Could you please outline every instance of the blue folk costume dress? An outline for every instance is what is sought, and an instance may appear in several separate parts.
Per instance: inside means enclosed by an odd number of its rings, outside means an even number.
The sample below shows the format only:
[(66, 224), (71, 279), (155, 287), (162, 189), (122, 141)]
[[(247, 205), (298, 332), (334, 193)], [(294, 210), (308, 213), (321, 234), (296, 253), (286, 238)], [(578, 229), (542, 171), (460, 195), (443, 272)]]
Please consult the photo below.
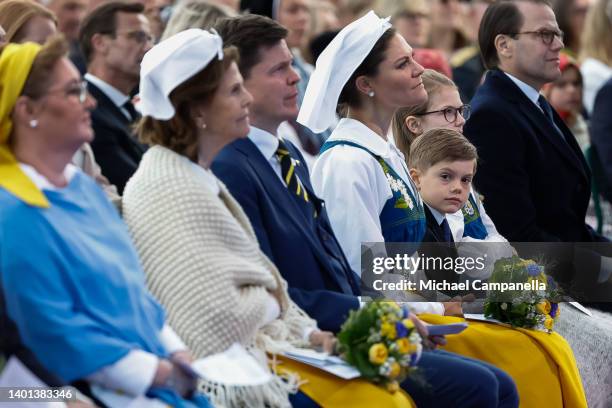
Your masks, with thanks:
[[(142, 350), (164, 359), (168, 354), (159, 337), (165, 321), (164, 311), (145, 286), (144, 274), (127, 229), (116, 210), (95, 182), (69, 164), (72, 176), (65, 188), (41, 189), (51, 207), (42, 208), (29, 205), (0, 187), (0, 283), (5, 295), (8, 316), (15, 322), (23, 342), (34, 354), (45, 368), (67, 382), (83, 379), (118, 361), (134, 350)], [(147, 396), (160, 399), (176, 407), (210, 407), (208, 401), (200, 394), (190, 401), (183, 400), (172, 389), (160, 388), (150, 389)]]
[(422, 202), (414, 196), (413, 191), (415, 187), (410, 179), (408, 184), (380, 155), (375, 154), (367, 148), (354, 142), (343, 140), (325, 141), (320, 153), (339, 145), (343, 145), (352, 146), (366, 151), (376, 159), (388, 180), (393, 196), (388, 199), (379, 216), (381, 225), (381, 231), (384, 238), (385, 242), (412, 243), (421, 243), (426, 229), (426, 220)]
[(463, 215), (464, 225), (463, 237), (469, 236), (469, 237), (482, 240), (488, 237), (488, 232), (485, 226), (480, 213), (480, 203), (475, 196), (473, 191), (471, 191), (467, 202), (461, 210)]
[(365, 242), (390, 242), (413, 243), (409, 248), (403, 248), (408, 252), (413, 253), (417, 250), (426, 230), (426, 221), (422, 202), (410, 178), (403, 156), (392, 143), (384, 140), (360, 122), (346, 118), (341, 120), (329, 139), (324, 144), (318, 159), (313, 168), (311, 177), (315, 191), (319, 197), (325, 200), (332, 226), (353, 270), (360, 271), (360, 243)]

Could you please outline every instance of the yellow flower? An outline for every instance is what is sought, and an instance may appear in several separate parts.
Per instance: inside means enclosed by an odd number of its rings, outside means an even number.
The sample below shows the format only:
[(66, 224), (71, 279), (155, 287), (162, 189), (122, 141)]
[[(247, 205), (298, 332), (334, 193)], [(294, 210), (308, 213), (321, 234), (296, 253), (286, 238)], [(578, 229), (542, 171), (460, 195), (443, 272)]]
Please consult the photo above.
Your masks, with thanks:
[(381, 324), (381, 335), (386, 337), (391, 340), (395, 339), (397, 335), (395, 326), (393, 323), (385, 322)]
[(550, 314), (551, 309), (551, 305), (549, 301), (547, 300), (545, 300), (541, 302), (536, 306), (539, 313), (546, 315)]
[(396, 341), (399, 353), (405, 354), (409, 352), (411, 344), (407, 338), (401, 338)]
[(381, 343), (376, 343), (370, 347), (369, 352), (369, 359), (371, 363), (377, 364), (381, 364), (385, 362), (388, 356), (388, 352), (386, 346)]
[(547, 316), (545, 320), (544, 325), (547, 330), (552, 330), (554, 324), (554, 320), (549, 316)]
[(401, 321), (405, 327), (410, 330), (410, 329), (414, 328), (414, 324), (411, 319), (405, 319)]
[(394, 381), (387, 384), (387, 390), (392, 394), (398, 391), (399, 389), (399, 384), (395, 381)]
[(391, 365), (389, 375), (390, 378), (396, 378), (400, 375), (401, 371), (401, 367), (398, 362), (393, 362)]

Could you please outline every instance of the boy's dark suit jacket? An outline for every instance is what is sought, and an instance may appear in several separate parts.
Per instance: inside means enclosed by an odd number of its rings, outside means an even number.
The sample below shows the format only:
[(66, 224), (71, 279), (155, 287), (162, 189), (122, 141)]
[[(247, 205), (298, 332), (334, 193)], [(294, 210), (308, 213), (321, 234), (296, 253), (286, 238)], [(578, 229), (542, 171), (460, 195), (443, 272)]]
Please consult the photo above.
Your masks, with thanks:
[[(419, 253), (424, 257), (434, 257), (443, 259), (450, 258), (456, 258), (458, 255), (453, 242), (447, 243), (444, 238), (444, 233), (442, 228), (438, 223), (428, 206), (424, 205), (427, 226), (425, 235)], [(452, 270), (440, 269), (436, 268), (430, 269), (424, 269), (427, 279), (439, 281), (445, 280), (450, 283), (459, 281), (459, 275)], [(456, 293), (444, 292), (451, 295), (455, 295)], [(452, 234), (451, 241), (453, 241)]]

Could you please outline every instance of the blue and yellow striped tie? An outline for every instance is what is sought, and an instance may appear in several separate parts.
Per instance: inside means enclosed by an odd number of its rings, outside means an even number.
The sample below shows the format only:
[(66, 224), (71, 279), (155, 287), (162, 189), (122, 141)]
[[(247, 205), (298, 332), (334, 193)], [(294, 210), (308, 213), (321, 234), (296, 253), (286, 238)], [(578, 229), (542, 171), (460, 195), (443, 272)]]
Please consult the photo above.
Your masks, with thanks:
[(281, 175), (288, 189), (293, 193), (307, 202), (309, 202), (309, 197), (307, 192), (300, 181), (295, 172), (295, 167), (297, 163), (291, 156), (289, 151), (283, 141), (279, 139), (279, 145), (275, 153), (281, 165)]

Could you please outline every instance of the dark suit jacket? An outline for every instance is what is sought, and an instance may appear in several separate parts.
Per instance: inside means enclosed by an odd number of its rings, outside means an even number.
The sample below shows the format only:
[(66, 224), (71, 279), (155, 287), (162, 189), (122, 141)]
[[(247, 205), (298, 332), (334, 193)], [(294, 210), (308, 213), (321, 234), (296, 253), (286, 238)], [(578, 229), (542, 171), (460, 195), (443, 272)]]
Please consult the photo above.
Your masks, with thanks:
[(555, 123), (565, 136), (565, 142), (539, 108), (501, 71), (494, 70), (488, 73), (485, 81), (472, 100), (472, 115), (465, 125), (464, 134), (477, 147), (479, 156), (479, 169), (475, 176), (476, 189), (484, 195), (487, 211), (501, 234), (511, 241), (538, 242), (583, 242), (598, 241), (603, 239), (584, 223), (590, 195), (590, 173), (583, 155), (573, 135), (558, 115), (553, 111)]
[[(446, 243), (443, 230), (427, 205), (423, 205), (426, 218), (426, 231), (419, 252), (422, 257), (433, 257), (442, 259), (449, 258), (456, 258), (458, 255), (454, 243)], [(445, 280), (448, 282), (459, 282), (459, 275), (452, 270), (448, 270), (433, 268), (424, 268), (424, 272), (429, 279), (440, 281)], [(454, 296), (457, 293), (447, 293)], [(451, 241), (453, 239), (451, 234)]]
[[(256, 233), (261, 250), (273, 261), (288, 284), (290, 297), (312, 317), (316, 319), (321, 329), (337, 332), (350, 311), (359, 307), (357, 296), (359, 292), (358, 277), (351, 269), (333, 233), (324, 206), (314, 222), (308, 220), (299, 205), (254, 143), (248, 139), (240, 139), (225, 147), (214, 160), (212, 169), (216, 176), (223, 181), (246, 213)], [(286, 141), (290, 154), (303, 164), (296, 166), (296, 173), (306, 188), (311, 199), (317, 199), (313, 191), (303, 157), (291, 143)]]
[(131, 123), (116, 105), (98, 88), (93, 83), (88, 83), (88, 90), (97, 101), (97, 107), (92, 113), (92, 125), (95, 136), (91, 145), (97, 162), (100, 166), (103, 175), (107, 177), (111, 184), (116, 186), (121, 195), (126, 183), (136, 170), (146, 148), (136, 140), (130, 127)]
[(590, 132), (592, 147), (594, 155), (592, 157), (593, 175), (598, 185), (600, 192), (608, 201), (612, 202), (612, 79), (609, 79), (604, 85), (597, 94), (590, 122)]

